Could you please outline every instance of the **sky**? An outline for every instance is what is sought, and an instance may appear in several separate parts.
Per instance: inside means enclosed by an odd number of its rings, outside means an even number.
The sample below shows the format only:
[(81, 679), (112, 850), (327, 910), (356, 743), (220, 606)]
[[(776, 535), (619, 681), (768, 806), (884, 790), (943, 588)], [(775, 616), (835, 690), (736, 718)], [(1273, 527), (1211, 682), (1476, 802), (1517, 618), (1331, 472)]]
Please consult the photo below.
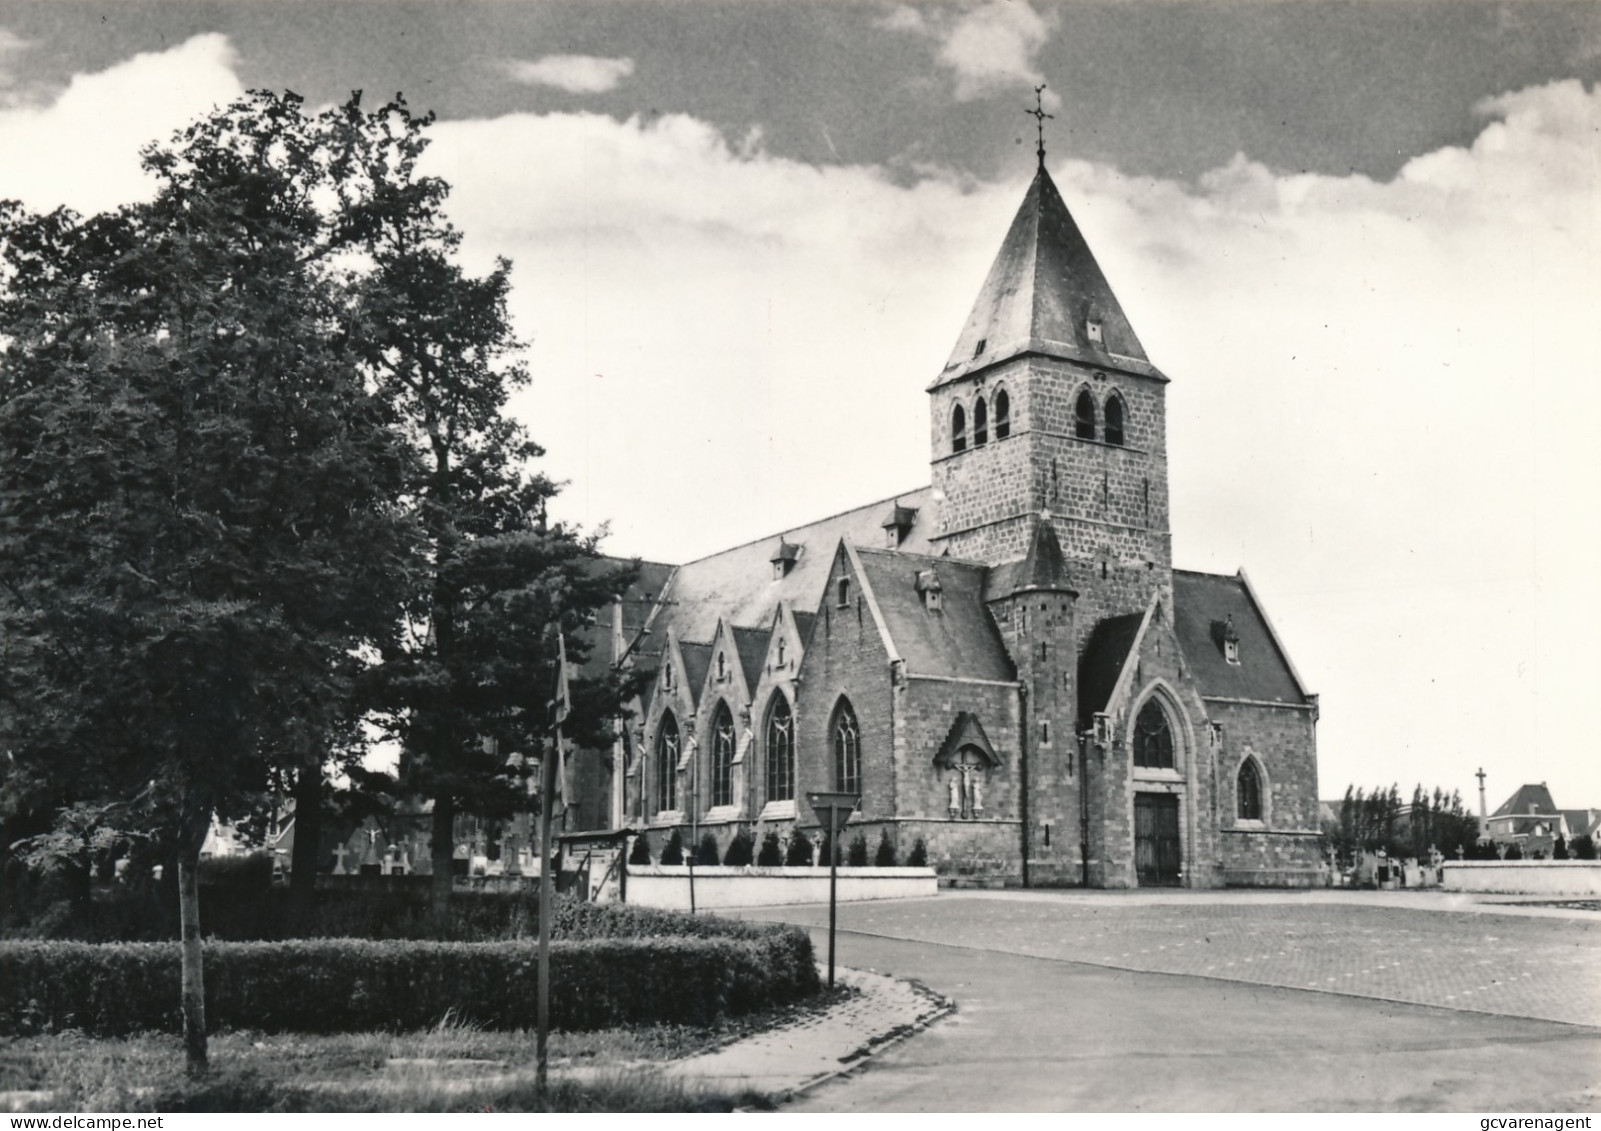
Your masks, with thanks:
[(928, 384), (942, 367), (1034, 169), (1034, 86), (1045, 83), (1047, 164), (1151, 358), (1166, 374), (1174, 564), (1250, 577), (1307, 686), (1321, 695), (1320, 795), (1337, 798), (1348, 784), (1456, 789), (1474, 807), (1482, 766), (1492, 809), (1524, 782), (1548, 782), (1560, 807), (1601, 807), (1601, 757), (1590, 705), (1601, 683), (1597, 421), (1601, 411), (1601, 3), (1455, 0), (907, 4), (685, 0), (525, 2), (0, 3), (0, 197), (91, 212), (150, 195), (137, 151), (249, 88), (293, 89), (320, 106), (359, 90), (437, 113), (428, 170), (446, 178), (470, 268), (512, 259), (514, 313), (534, 380), (514, 408), (547, 451), (543, 470), (568, 482), (555, 514), (607, 534), (609, 552), (677, 563), (928, 483)]

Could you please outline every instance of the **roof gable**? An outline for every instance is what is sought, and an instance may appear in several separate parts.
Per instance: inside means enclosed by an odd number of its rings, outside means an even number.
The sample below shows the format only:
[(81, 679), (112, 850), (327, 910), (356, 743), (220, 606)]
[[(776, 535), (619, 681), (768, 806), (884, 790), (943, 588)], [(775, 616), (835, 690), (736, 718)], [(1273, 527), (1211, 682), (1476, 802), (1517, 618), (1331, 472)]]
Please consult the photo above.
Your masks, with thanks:
[[(1177, 570), (1173, 572), (1175, 633), (1192, 676), (1202, 697), (1230, 698), (1301, 705), (1307, 698), (1294, 670), (1242, 573), (1233, 577)], [(1229, 629), (1238, 640), (1238, 663), (1229, 663), (1223, 641)]]
[[(996, 626), (984, 602), (985, 567), (957, 559), (897, 551), (860, 549), (853, 550), (894, 652), (906, 661), (908, 673), (1009, 682), (1015, 679), (1015, 670)], [(929, 610), (919, 590), (919, 574), (932, 570), (938, 577), (941, 598), (938, 611)]]

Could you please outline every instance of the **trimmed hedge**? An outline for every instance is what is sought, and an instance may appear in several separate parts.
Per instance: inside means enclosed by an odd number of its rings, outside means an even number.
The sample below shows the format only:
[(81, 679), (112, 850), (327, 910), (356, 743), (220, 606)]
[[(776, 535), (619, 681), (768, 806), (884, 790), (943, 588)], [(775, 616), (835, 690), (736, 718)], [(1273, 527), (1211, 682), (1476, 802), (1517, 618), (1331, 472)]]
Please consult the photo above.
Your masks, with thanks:
[[(500, 1030), (532, 1027), (537, 1009), (537, 945), (531, 942), (453, 943), (323, 939), (264, 943), (210, 943), (204, 950), (207, 1027), (319, 1033), (429, 1028), (447, 1017)], [(552, 943), (551, 1014), (553, 1027), (574, 1031), (650, 1023), (698, 1024), (796, 1001), (819, 989), (809, 936), (798, 928), (767, 929), (748, 937), (599, 938)], [(170, 943), (0, 942), (0, 1032), (7, 1035), (73, 1029), (108, 1037), (148, 1029), (179, 1032), (180, 948)]]

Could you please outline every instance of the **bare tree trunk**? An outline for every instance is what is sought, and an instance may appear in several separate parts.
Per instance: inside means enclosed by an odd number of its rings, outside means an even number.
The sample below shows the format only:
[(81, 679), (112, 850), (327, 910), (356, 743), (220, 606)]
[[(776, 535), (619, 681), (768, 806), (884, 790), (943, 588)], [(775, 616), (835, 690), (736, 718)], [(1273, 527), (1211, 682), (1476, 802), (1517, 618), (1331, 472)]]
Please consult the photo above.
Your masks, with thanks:
[(434, 798), (430, 851), (432, 866), (432, 910), (436, 925), (442, 928), (449, 920), (453, 882), (454, 832), (455, 802), (453, 797), (444, 795)]
[(199, 855), (210, 817), (209, 809), (203, 816), (188, 815), (181, 830), (178, 865), (181, 954), (181, 1003), (188, 1072), (192, 1075), (204, 1073), (209, 1065), (205, 1017), (203, 972), (199, 909), (198, 878)]
[(320, 854), (320, 836), (322, 824), (322, 774), (320, 765), (303, 765), (298, 772), (294, 788), (295, 810), (294, 841), (290, 877), (292, 902), (298, 915), (308, 916), (313, 905)]

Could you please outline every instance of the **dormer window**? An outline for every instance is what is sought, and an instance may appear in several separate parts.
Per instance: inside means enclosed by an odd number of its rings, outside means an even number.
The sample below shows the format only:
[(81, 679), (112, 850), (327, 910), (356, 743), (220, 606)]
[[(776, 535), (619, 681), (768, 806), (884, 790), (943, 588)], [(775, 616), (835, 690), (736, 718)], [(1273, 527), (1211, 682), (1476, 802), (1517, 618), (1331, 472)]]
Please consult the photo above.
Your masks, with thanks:
[(1214, 642), (1221, 652), (1226, 662), (1236, 666), (1240, 664), (1239, 637), (1235, 629), (1231, 615), (1222, 621), (1212, 621), (1211, 632)]
[(1091, 319), (1086, 322), (1086, 334), (1090, 342), (1099, 344), (1103, 342), (1102, 324), (1099, 320)]
[(902, 506), (897, 501), (892, 507), (891, 511), (882, 524), (885, 531), (885, 546), (889, 549), (897, 549), (905, 539), (914, 524), (917, 513), (916, 509)]
[(773, 576), (775, 580), (781, 580), (794, 568), (802, 549), (800, 545), (789, 543), (781, 538), (775, 553), (770, 560), (774, 571)]
[(940, 610), (941, 605), (942, 587), (936, 571), (932, 569), (918, 571), (916, 575), (915, 588), (919, 594), (926, 610), (932, 612)]

